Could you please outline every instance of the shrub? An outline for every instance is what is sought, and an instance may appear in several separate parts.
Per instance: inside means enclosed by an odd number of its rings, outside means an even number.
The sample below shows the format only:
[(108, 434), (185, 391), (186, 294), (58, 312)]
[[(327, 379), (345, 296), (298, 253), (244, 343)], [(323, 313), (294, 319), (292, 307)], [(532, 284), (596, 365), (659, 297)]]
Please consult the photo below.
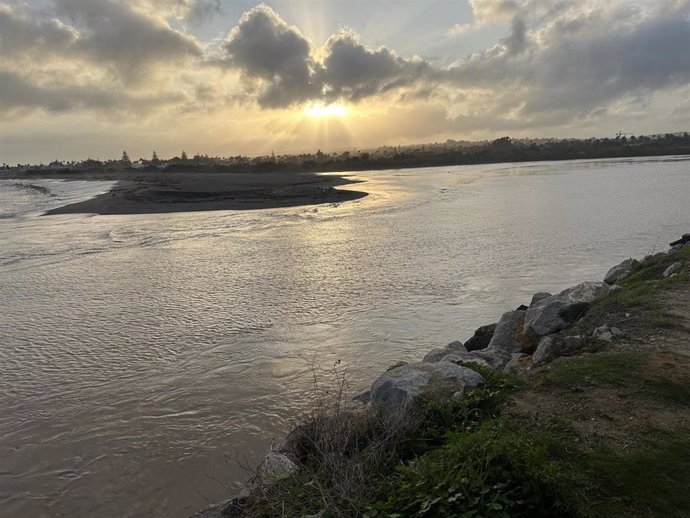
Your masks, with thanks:
[(398, 475), (390, 480), (381, 490), (381, 499), (370, 505), (364, 516), (371, 517), (427, 516), (440, 517), (529, 517), (574, 516), (565, 489), (569, 484), (568, 472), (558, 460), (559, 445), (553, 438), (539, 433), (530, 434), (512, 430), (501, 419), (491, 419), (470, 432), (449, 434), (445, 445), (398, 469)]

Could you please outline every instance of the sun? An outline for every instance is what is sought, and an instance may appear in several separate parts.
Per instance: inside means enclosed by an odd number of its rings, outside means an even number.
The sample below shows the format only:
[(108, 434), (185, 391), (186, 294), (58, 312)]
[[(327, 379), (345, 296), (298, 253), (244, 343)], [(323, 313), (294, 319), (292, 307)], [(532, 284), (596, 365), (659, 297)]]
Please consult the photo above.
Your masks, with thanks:
[(321, 102), (317, 102), (311, 104), (306, 107), (305, 111), (308, 116), (315, 118), (338, 117), (340, 118), (345, 117), (348, 113), (348, 109), (343, 105), (339, 103), (334, 103), (328, 104)]

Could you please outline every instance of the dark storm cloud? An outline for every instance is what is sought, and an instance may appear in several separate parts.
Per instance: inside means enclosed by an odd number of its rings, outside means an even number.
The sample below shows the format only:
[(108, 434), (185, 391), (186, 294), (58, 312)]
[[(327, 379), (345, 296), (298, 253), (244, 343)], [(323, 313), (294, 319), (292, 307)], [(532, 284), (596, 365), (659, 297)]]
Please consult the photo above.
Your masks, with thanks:
[(432, 69), (426, 62), (403, 59), (387, 48), (370, 49), (359, 42), (354, 34), (344, 32), (330, 38), (326, 45), (326, 56), (323, 62), (322, 74), (319, 78), (327, 95), (332, 98), (342, 98), (354, 101), (413, 84)]
[(429, 67), (426, 63), (402, 59), (386, 48), (372, 50), (359, 43), (354, 35), (344, 32), (331, 37), (325, 47), (325, 57), (319, 63), (313, 58), (314, 50), (310, 42), (295, 28), (290, 26), (268, 6), (261, 5), (244, 14), (238, 26), (230, 32), (222, 47), (225, 54), (219, 64), (241, 70), (247, 77), (262, 80), (264, 84), (258, 96), (259, 104), (264, 107), (283, 107), (310, 100), (340, 98), (356, 100), (373, 95), (414, 82)]
[(288, 26), (270, 7), (261, 5), (244, 14), (238, 26), (230, 32), (222, 47), (225, 53), (221, 64), (239, 69), (249, 78), (264, 80), (265, 86), (259, 94), (259, 103), (266, 107), (280, 107), (307, 100), (318, 94), (318, 87), (312, 83), (311, 79), (314, 72), (315, 64), (310, 55), (311, 45), (296, 28)]

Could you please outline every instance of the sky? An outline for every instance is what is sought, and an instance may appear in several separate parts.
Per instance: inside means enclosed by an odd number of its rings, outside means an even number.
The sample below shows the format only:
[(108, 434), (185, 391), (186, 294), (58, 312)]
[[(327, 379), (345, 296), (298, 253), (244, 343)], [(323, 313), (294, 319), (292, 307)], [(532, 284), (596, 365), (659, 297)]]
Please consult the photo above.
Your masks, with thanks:
[(150, 157), (154, 149), (163, 159), (185, 152), (218, 156), (253, 155), (367, 149), (383, 145), (520, 137), (571, 137), (612, 136), (619, 132), (649, 134), (690, 130), (690, 0), (277, 0), (260, 3), (242, 0), (0, 0), (0, 164), (120, 157), (125, 149), (131, 158)]

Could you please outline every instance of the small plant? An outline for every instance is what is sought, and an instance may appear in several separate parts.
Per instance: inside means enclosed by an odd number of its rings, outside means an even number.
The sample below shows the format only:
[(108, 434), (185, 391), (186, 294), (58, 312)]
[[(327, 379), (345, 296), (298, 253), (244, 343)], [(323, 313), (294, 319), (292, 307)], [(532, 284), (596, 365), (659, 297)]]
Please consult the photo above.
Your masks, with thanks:
[(398, 469), (398, 474), (383, 489), (381, 499), (370, 505), (365, 514), (367, 518), (414, 516), (445, 517), (530, 517), (573, 516), (564, 488), (568, 486), (569, 481), (564, 468), (557, 459), (558, 444), (545, 434), (519, 432), (512, 429), (501, 419), (491, 419), (470, 432), (449, 434), (445, 445)]

